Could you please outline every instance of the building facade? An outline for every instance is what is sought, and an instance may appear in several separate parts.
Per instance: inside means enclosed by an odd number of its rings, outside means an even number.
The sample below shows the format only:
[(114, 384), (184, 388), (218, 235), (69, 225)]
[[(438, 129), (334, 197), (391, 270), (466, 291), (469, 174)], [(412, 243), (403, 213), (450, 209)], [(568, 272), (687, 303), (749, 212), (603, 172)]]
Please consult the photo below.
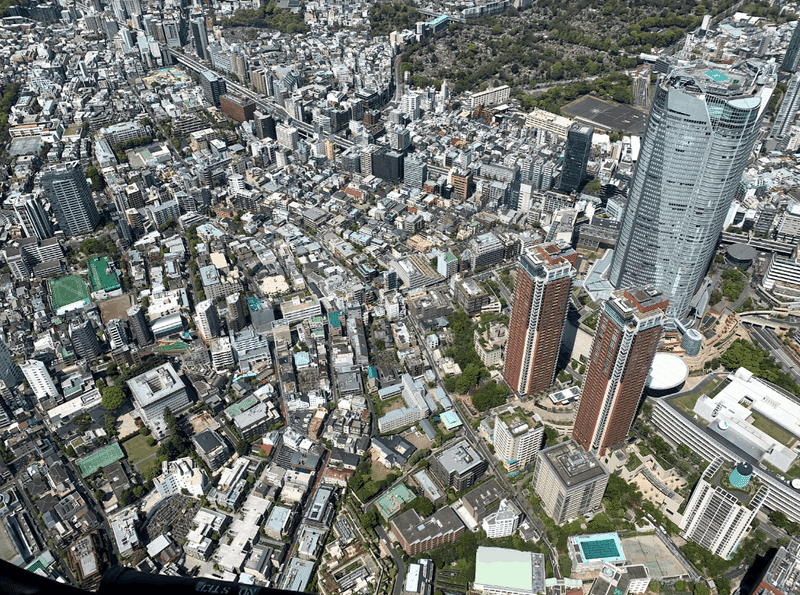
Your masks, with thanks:
[(609, 281), (616, 289), (652, 284), (666, 293), (669, 300), (668, 319), (683, 319), (689, 312), (692, 298), (700, 288), (714, 254), (726, 215), (740, 184), (743, 171), (748, 162), (775, 85), (774, 66), (739, 61), (731, 67), (696, 62), (685, 67), (673, 69), (658, 81), (640, 153), (631, 182), (627, 207), (623, 218), (618, 242), (609, 271)]
[(430, 550), (442, 545), (455, 543), (458, 538), (466, 532), (466, 527), (451, 507), (444, 507), (423, 521), (414, 508), (393, 518), (391, 524), (394, 533), (406, 553), (412, 555)]
[(475, 484), (487, 469), (488, 465), (470, 445), (467, 441), (463, 440), (454, 446), (431, 458), (431, 470), (442, 482), (446, 487), (452, 487), (457, 491), (461, 491)]
[(195, 320), (198, 332), (202, 339), (207, 342), (220, 336), (221, 328), (217, 309), (212, 300), (207, 299), (197, 304)]
[(570, 521), (584, 515), (589, 515), (600, 508), (603, 495), (607, 487), (609, 474), (596, 458), (582, 449), (573, 439), (539, 451), (532, 482), (534, 491), (539, 497), (546, 513), (559, 525)]
[(590, 155), (594, 130), (592, 126), (573, 124), (568, 131), (559, 189), (563, 192), (569, 193), (577, 191), (585, 176), (588, 162)]
[(607, 448), (624, 444), (640, 402), (644, 387), (664, 326), (668, 301), (663, 293), (652, 287), (616, 291), (603, 305), (592, 345), (590, 358), (572, 435), (586, 450), (604, 454)]
[(60, 165), (44, 173), (41, 179), (41, 184), (50, 203), (60, 228), (68, 236), (73, 236), (88, 233), (94, 230), (100, 220), (100, 216), (82, 167), (78, 162), (70, 164)]
[(544, 426), (530, 417), (528, 413), (521, 409), (518, 409), (496, 415), (493, 435), (495, 451), (508, 473), (515, 474), (524, 469), (531, 463), (535, 461), (543, 441), (544, 433)]
[(768, 488), (752, 486), (751, 490), (755, 493), (744, 496), (747, 501), (741, 501), (732, 493), (715, 484), (714, 478), (722, 473), (723, 458), (716, 458), (706, 469), (694, 489), (686, 506), (683, 518), (680, 525), (681, 535), (686, 539), (694, 542), (723, 558), (728, 559), (738, 546), (767, 497)]
[(40, 400), (57, 397), (59, 393), (49, 373), (46, 365), (40, 360), (31, 359), (23, 363), (20, 368), (36, 397)]
[(513, 391), (519, 394), (534, 394), (545, 390), (551, 386), (557, 364), (572, 283), (575, 273), (574, 265), (578, 254), (567, 245), (544, 244), (524, 253), (520, 259), (514, 290), (514, 299), (505, 358), (504, 377)]

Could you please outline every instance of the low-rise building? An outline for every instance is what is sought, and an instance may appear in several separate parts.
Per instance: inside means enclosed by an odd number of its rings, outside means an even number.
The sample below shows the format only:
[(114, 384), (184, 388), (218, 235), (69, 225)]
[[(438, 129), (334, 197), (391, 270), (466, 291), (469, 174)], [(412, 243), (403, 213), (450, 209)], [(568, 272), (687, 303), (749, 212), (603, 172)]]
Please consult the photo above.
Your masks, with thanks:
[(213, 472), (217, 471), (224, 466), (230, 456), (230, 449), (227, 443), (223, 437), (212, 429), (208, 429), (192, 437), (192, 440), (195, 445), (197, 453)]
[(414, 508), (391, 519), (392, 529), (406, 553), (412, 555), (433, 549), (442, 545), (454, 543), (465, 532), (466, 528), (456, 513), (449, 507), (444, 507), (423, 521)]
[(504, 548), (488, 547), (480, 546), (476, 554), (476, 561), (474, 589), (486, 595), (535, 595), (545, 593), (545, 574), (546, 570), (544, 554), (520, 551)]

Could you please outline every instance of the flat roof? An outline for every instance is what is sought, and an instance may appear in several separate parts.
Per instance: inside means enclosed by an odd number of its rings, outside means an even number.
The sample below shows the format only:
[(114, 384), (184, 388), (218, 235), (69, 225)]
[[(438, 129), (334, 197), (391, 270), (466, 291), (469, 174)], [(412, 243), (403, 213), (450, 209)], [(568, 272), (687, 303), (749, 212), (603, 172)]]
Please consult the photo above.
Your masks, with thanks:
[(447, 472), (455, 472), (460, 474), (465, 472), (482, 463), (483, 459), (478, 454), (466, 440), (462, 441), (438, 455), (437, 458)]
[(544, 591), (545, 567), (544, 555), (537, 553), (520, 551), (512, 549), (480, 546), (476, 555), (475, 584), (498, 587), (510, 590), (537, 593)]
[(540, 455), (548, 463), (558, 476), (563, 485), (568, 489), (573, 488), (586, 482), (593, 481), (609, 474), (595, 456), (585, 451), (574, 440), (570, 440), (540, 451)]
[(390, 490), (375, 500), (375, 504), (382, 516), (387, 519), (401, 510), (404, 505), (414, 499), (416, 496), (408, 487), (401, 483)]
[(185, 385), (174, 369), (171, 363), (166, 363), (154, 369), (139, 375), (127, 381), (133, 397), (141, 407), (145, 407), (180, 390), (185, 389)]
[(689, 370), (688, 366), (683, 359), (675, 355), (667, 353), (656, 353), (651, 366), (646, 382), (647, 387), (653, 390), (665, 390), (675, 388), (679, 386), (685, 382), (689, 374)]

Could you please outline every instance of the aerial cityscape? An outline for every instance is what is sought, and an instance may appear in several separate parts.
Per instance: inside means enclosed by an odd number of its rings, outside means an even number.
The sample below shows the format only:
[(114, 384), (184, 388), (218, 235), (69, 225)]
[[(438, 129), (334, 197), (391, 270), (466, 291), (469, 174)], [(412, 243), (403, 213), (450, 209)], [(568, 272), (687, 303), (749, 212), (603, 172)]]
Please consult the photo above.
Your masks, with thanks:
[(0, 592), (122, 592), (126, 585), (191, 585), (192, 592), (257, 594), (260, 588), (333, 595), (800, 595), (800, 2), (731, 0), (561, 3), (550, 0), (352, 0), (0, 0)]

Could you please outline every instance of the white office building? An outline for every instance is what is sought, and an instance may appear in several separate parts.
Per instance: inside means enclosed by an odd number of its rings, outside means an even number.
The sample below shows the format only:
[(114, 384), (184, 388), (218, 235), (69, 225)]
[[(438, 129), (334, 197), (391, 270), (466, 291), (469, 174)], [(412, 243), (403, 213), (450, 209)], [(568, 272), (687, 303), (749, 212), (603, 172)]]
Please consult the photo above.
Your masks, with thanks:
[(167, 407), (176, 417), (191, 406), (184, 383), (177, 374), (171, 363), (166, 363), (154, 369), (139, 375), (127, 381), (133, 400), (136, 411), (147, 426), (152, 431), (155, 438), (160, 440), (167, 436), (167, 429), (164, 419), (164, 412)]
[(522, 514), (518, 507), (511, 500), (503, 499), (496, 511), (489, 515), (482, 521), (481, 526), (489, 538), (497, 538), (506, 537), (512, 535), (519, 525)]
[(38, 400), (57, 397), (59, 393), (47, 369), (47, 367), (42, 361), (35, 360), (28, 360), (21, 365), (20, 368)]
[(181, 493), (185, 490), (194, 497), (199, 498), (203, 496), (208, 480), (203, 470), (197, 466), (196, 462), (188, 456), (172, 461), (162, 461), (162, 473), (153, 480), (155, 487), (164, 498)]

